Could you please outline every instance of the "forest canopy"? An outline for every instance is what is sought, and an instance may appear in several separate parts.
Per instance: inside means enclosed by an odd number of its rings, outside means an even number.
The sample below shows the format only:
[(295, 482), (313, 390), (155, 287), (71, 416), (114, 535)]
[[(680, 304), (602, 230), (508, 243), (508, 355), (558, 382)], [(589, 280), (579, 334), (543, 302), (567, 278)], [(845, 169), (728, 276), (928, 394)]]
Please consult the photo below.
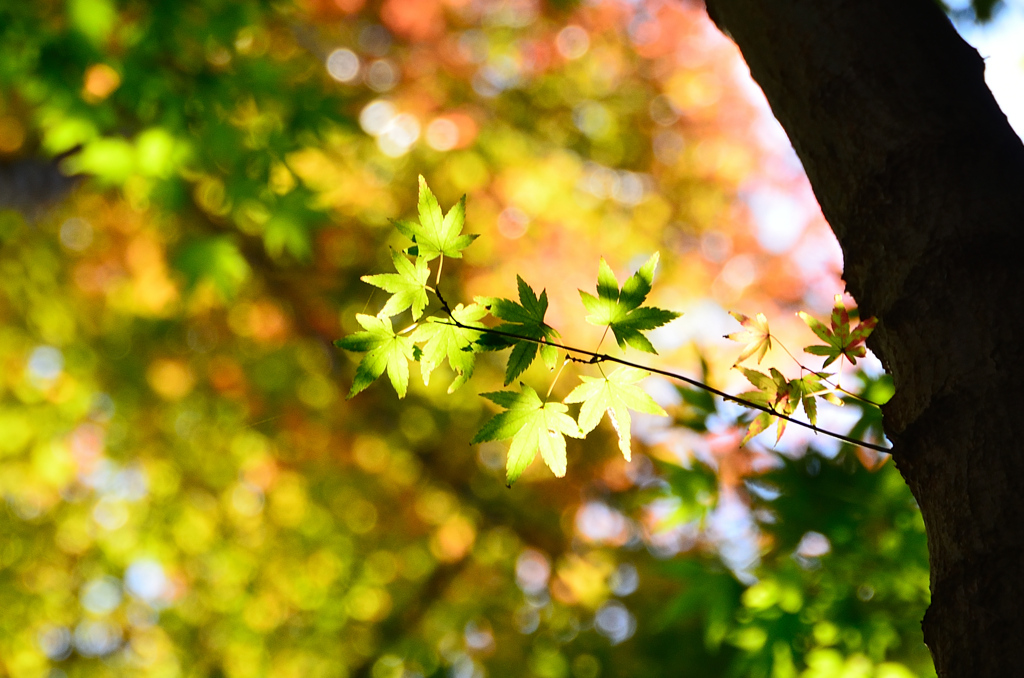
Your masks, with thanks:
[[(601, 330), (585, 323), (579, 290), (592, 292), (600, 261), (621, 282), (661, 252), (650, 305), (684, 312), (683, 317), (650, 333), (651, 365), (689, 374), (734, 394), (751, 386), (734, 366), (743, 347), (722, 337), (741, 329), (727, 311), (770, 321), (775, 344), (761, 356), (792, 379), (803, 372), (786, 354), (814, 341), (798, 310), (826, 319), (841, 288), (838, 250), (786, 142), (766, 120), (735, 47), (713, 28), (698, 3), (429, 0), (163, 1), (68, 0), (0, 6), (0, 400), (0, 674), (19, 678), (81, 676), (608, 676), (933, 676), (919, 624), (929, 598), (924, 524), (908, 490), (885, 454), (790, 430), (778, 446), (773, 431), (740, 445), (752, 414), (696, 388), (654, 376), (638, 383), (666, 417), (634, 413), (630, 462), (607, 418), (585, 442), (567, 440), (568, 472), (557, 480), (536, 461), (506, 490), (506, 443), (470, 441), (497, 410), (477, 394), (502, 390), (508, 368), (497, 352), (477, 356), (472, 384), (447, 394), (456, 373), (443, 366), (429, 382), (413, 369), (403, 401), (381, 382), (347, 401), (359, 362), (332, 345), (381, 309), (386, 294), (361, 280), (395, 270), (395, 253), (410, 245), (390, 223), (415, 216), (422, 174), (446, 211), (464, 195), (466, 231), (482, 236), (443, 268), (453, 301), (483, 296), (521, 299), (517, 275), (545, 294), (547, 324), (578, 345), (600, 345)], [(840, 391), (845, 404), (817, 415), (861, 440), (883, 443), (878, 408)], [(873, 403), (891, 396), (890, 381), (870, 362), (843, 368), (842, 386)], [(515, 378), (544, 395), (551, 373), (539, 360)], [(568, 380), (551, 397), (570, 396)]]

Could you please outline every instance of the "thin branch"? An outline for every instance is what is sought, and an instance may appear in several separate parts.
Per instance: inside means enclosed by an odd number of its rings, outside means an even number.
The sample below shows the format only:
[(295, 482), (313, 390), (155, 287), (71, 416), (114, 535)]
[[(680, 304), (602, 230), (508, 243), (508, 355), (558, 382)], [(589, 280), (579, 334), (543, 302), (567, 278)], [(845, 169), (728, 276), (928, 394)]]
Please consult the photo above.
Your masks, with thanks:
[(567, 352), (590, 357), (586, 360), (567, 356), (572, 361), (587, 364), (596, 364), (608, 362), (643, 370), (688, 384), (745, 407), (761, 411), (812, 431), (850, 444), (885, 453), (891, 453), (891, 449), (872, 443), (847, 436), (786, 415), (775, 410), (730, 394), (700, 381), (681, 374), (637, 363), (605, 354), (574, 347), (546, 340), (529, 337), (485, 327), (474, 327), (463, 324), (454, 317), (448, 304), (439, 292), (435, 292), (451, 322), (440, 321), (460, 328), (513, 339), (552, 346)]

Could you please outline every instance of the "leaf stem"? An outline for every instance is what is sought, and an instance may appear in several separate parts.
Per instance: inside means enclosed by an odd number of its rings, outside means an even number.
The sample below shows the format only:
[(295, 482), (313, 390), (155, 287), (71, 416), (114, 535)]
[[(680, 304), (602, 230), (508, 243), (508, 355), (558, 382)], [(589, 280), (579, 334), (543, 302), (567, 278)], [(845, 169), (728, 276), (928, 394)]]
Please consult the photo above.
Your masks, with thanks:
[(558, 369), (554, 377), (551, 382), (546, 394), (545, 399), (549, 398), (552, 392), (554, 387), (558, 380), (566, 365), (571, 361), (567, 355)]

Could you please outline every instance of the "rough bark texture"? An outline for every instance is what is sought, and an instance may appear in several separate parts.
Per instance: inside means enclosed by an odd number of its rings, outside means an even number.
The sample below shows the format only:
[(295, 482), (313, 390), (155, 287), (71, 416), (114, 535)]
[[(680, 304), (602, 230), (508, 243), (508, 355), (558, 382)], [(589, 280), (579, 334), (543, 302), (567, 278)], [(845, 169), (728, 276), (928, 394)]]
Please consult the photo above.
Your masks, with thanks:
[(932, 0), (706, 0), (710, 16), (737, 44), (801, 159), (822, 208), (845, 253), (845, 281), (865, 314), (878, 316), (881, 324), (869, 344), (895, 379), (896, 395), (884, 411), (886, 431), (894, 443), (893, 457), (922, 508), (929, 540), (932, 602), (922, 626), (940, 676), (971, 678), (1022, 675), (1024, 667), (1024, 470), (1017, 396), (1024, 382), (1020, 348), (1024, 334), (1024, 149), (984, 84), (984, 60), (960, 38)]

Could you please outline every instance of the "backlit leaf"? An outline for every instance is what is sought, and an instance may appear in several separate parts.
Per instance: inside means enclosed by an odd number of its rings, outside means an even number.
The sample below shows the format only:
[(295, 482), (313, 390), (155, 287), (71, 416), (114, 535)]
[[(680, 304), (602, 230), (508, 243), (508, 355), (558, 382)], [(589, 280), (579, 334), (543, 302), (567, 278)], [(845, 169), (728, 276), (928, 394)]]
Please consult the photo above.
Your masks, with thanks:
[(652, 287), (654, 273), (658, 263), (658, 253), (655, 253), (638, 271), (625, 282), (620, 290), (616, 278), (605, 260), (601, 259), (598, 276), (597, 297), (580, 290), (581, 299), (590, 315), (585, 319), (593, 325), (610, 327), (620, 349), (628, 346), (650, 353), (657, 353), (648, 338), (641, 333), (660, 327), (682, 314), (653, 307), (641, 307)]
[(843, 355), (848, 358), (852, 364), (856, 364), (856, 359), (867, 355), (864, 343), (877, 324), (877, 319), (872, 317), (862, 321), (855, 327), (850, 327), (850, 312), (846, 309), (841, 295), (836, 295), (834, 308), (830, 318), (831, 328), (801, 310), (798, 315), (825, 344), (808, 346), (803, 349), (806, 353), (827, 357), (822, 367), (826, 367)]
[(473, 439), (472, 443), (512, 439), (506, 466), (508, 487), (518, 479), (540, 451), (543, 460), (557, 478), (564, 476), (566, 468), (566, 456), (565, 435), (580, 438), (584, 436), (575, 420), (566, 414), (567, 408), (564, 404), (556, 402), (543, 402), (533, 389), (524, 384), (521, 392), (505, 391), (481, 394), (507, 410), (497, 415), (485, 424)]
[(548, 305), (547, 293), (544, 289), (538, 297), (533, 290), (522, 278), (517, 276), (520, 303), (506, 299), (489, 297), (477, 297), (476, 302), (490, 309), (495, 318), (507, 321), (493, 328), (497, 331), (525, 338), (521, 339), (495, 334), (486, 334), (476, 343), (486, 350), (499, 350), (511, 346), (512, 350), (507, 363), (505, 385), (509, 384), (528, 368), (539, 353), (549, 369), (553, 369), (557, 361), (557, 348), (537, 342), (552, 341), (560, 337), (559, 333), (543, 321)]
[(741, 441), (741, 445), (745, 445), (749, 440), (767, 429), (775, 418), (767, 413), (760, 412), (749, 425), (746, 433)]
[(472, 234), (461, 234), (465, 221), (465, 195), (444, 216), (436, 198), (429, 188), (424, 178), (420, 175), (418, 209), (419, 223), (401, 220), (397, 220), (393, 222), (400, 232), (415, 242), (417, 255), (429, 261), (441, 255), (453, 258), (461, 258), (463, 250), (479, 236)]
[[(467, 381), (472, 376), (475, 360), (472, 344), (481, 336), (480, 332), (459, 327), (453, 324), (450, 319), (432, 317), (416, 328), (412, 335), (413, 342), (417, 343), (426, 342), (421, 350), (420, 363), (424, 383), (427, 384), (431, 373), (446, 357), (456, 377), (447, 391), (452, 393)], [(452, 314), (457, 321), (465, 325), (476, 327), (484, 327), (480, 321), (487, 313), (487, 309), (475, 303), (465, 307), (459, 304), (452, 310)]]
[(585, 435), (594, 430), (606, 411), (618, 435), (620, 449), (628, 462), (631, 458), (631, 417), (629, 410), (658, 415), (666, 415), (665, 411), (641, 388), (634, 384), (649, 375), (647, 371), (625, 366), (620, 368), (608, 376), (599, 378), (580, 376), (583, 383), (576, 387), (563, 401), (569, 403), (582, 403), (579, 418), (579, 427)]
[(430, 272), (425, 258), (417, 257), (414, 264), (400, 252), (392, 251), (392, 259), (397, 273), (362, 276), (363, 281), (392, 293), (390, 297), (378, 315), (383, 316), (393, 316), (411, 308), (413, 321), (420, 317), (428, 301), (426, 289)]
[(386, 370), (393, 386), (400, 399), (405, 397), (409, 376), (408, 361), (413, 359), (413, 342), (410, 337), (396, 334), (393, 330), (390, 318), (357, 314), (356, 319), (365, 330), (335, 341), (335, 345), (346, 350), (367, 353), (358, 366), (348, 398), (351, 398), (366, 388)]
[(753, 318), (734, 312), (729, 313), (746, 329), (742, 331), (729, 334), (725, 338), (747, 344), (735, 362), (736, 365), (756, 354), (759, 364), (771, 347), (771, 335), (766, 317), (763, 313), (759, 313)]

